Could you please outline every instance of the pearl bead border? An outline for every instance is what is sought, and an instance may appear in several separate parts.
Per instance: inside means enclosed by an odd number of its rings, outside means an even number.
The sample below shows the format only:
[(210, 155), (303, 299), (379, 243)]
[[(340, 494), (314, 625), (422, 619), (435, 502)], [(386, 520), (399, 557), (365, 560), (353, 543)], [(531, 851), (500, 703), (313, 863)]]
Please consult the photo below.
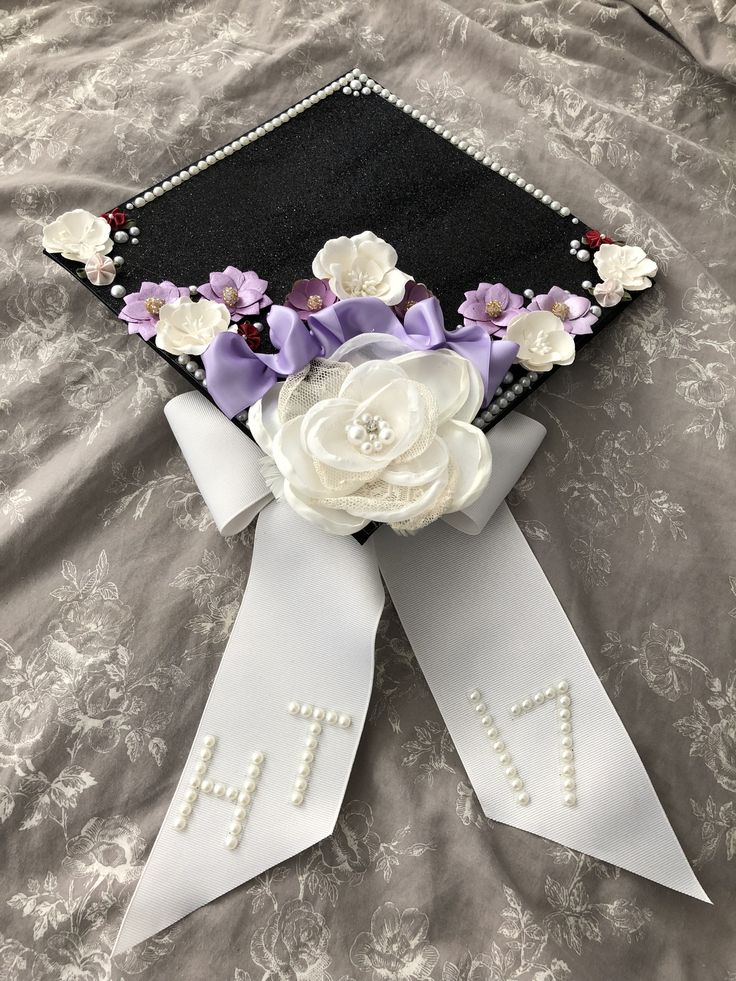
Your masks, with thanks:
[(352, 725), (352, 719), (349, 714), (332, 709), (327, 709), (296, 701), (290, 701), (286, 709), (290, 716), (310, 720), (307, 734), (295, 777), (290, 799), (291, 805), (301, 808), (308, 790), (312, 770), (324, 724), (348, 730)]
[(479, 718), (488, 739), (492, 741), (492, 747), (499, 765), (502, 769), (511, 789), (514, 793), (516, 802), (520, 806), (525, 807), (529, 805), (531, 800), (516, 766), (514, 765), (512, 757), (502, 737), (497, 723), (488, 712), (488, 708), (483, 698), (480, 690), (476, 688), (469, 693), (468, 698), (472, 708)]
[(556, 701), (556, 712), (559, 723), (560, 780), (561, 800), (566, 807), (574, 807), (577, 803), (577, 792), (574, 751), (574, 743), (572, 733), (572, 706), (568, 682), (564, 679), (509, 706), (509, 713), (514, 718), (518, 718), (549, 702)]
[(207, 775), (215, 746), (217, 741), (214, 735), (204, 735), (198, 760), (191, 775), (176, 817), (173, 824), (174, 829), (181, 832), (186, 830), (191, 813), (200, 793), (210, 795), (220, 799), (225, 799), (233, 804), (233, 815), (223, 844), (230, 851), (237, 849), (249, 813), (253, 795), (257, 789), (266, 755), (259, 750), (252, 753), (246, 776), (241, 788), (214, 780)]
[(140, 209), (248, 145), (267, 135), (325, 99), (339, 92), (353, 96), (376, 94), (442, 137), (463, 152), (525, 191), (565, 219), (570, 216), (572, 224), (579, 224), (579, 219), (571, 214), (570, 209), (547, 193), (461, 137), (454, 134), (440, 122), (417, 109), (359, 69), (355, 68), (305, 99), (301, 100), (235, 140), (207, 154), (195, 164), (191, 164), (125, 203), (126, 210)]

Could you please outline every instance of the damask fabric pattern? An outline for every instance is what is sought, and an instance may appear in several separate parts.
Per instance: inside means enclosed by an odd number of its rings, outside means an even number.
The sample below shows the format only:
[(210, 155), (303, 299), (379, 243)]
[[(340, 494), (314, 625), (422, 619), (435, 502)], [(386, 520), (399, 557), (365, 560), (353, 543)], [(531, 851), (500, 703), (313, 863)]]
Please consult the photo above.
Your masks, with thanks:
[[(0, 10), (0, 185), (3, 208), (0, 427), (0, 574), (2, 581), (0, 704), (0, 978), (4, 981), (98, 981), (136, 978), (233, 981), (587, 981), (591, 978), (720, 981), (736, 978), (733, 895), (736, 864), (736, 675), (733, 664), (736, 573), (732, 475), (736, 442), (736, 319), (733, 230), (736, 213), (736, 14), (727, 0), (595, 3), (584, 0), (486, 3), (290, 0), (126, 3), (50, 1)], [(379, 632), (376, 682), (370, 717), (335, 836), (112, 963), (109, 950), (173, 790), (245, 586), (253, 532), (220, 538), (173, 443), (161, 407), (184, 383), (40, 253), (41, 225), (58, 212), (77, 206), (97, 211), (246, 129), (355, 64), (555, 196), (592, 224), (644, 247), (661, 265), (660, 284), (526, 405), (550, 435), (510, 499), (515, 513), (628, 728), (675, 828), (715, 906), (708, 907), (483, 817), (393, 611), (386, 610)], [(533, 229), (508, 228), (509, 243), (533, 236)]]

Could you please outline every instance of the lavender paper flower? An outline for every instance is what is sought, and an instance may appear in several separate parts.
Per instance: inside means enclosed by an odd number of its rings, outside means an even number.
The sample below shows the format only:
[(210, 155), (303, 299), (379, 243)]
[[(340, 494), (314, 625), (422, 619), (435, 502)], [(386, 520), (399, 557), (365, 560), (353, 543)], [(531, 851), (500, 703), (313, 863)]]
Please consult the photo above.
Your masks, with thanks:
[(505, 335), (507, 326), (523, 309), (524, 300), (521, 295), (512, 293), (502, 284), (480, 283), (476, 289), (465, 293), (466, 300), (459, 307), (458, 312), (463, 315), (465, 326), (478, 325), (486, 329), (490, 335), (501, 337)]
[(146, 340), (150, 340), (156, 333), (158, 328), (159, 314), (161, 307), (189, 294), (188, 287), (179, 287), (169, 281), (157, 283), (145, 281), (141, 285), (138, 292), (128, 294), (125, 299), (125, 305), (117, 316), (128, 323), (129, 334), (138, 333)]
[(401, 301), (392, 308), (399, 320), (403, 323), (407, 311), (417, 303), (427, 299), (433, 295), (431, 291), (423, 284), (418, 284), (414, 280), (410, 280), (406, 283), (404, 295)]
[(555, 285), (545, 294), (539, 294), (534, 297), (528, 308), (529, 312), (542, 310), (550, 312), (559, 317), (566, 331), (574, 335), (592, 333), (592, 325), (596, 323), (597, 317), (591, 313), (591, 303), (587, 298), (575, 295)]
[(243, 316), (256, 314), (272, 302), (265, 292), (269, 282), (259, 277), (254, 271), (243, 272), (233, 266), (227, 266), (224, 271), (210, 273), (209, 282), (198, 287), (199, 294), (207, 299), (224, 304), (230, 312), (231, 319), (237, 323)]
[(338, 299), (329, 286), (328, 280), (317, 278), (299, 279), (294, 283), (291, 291), (286, 298), (284, 305), (289, 308), (294, 310), (303, 321), (311, 315), (334, 304)]

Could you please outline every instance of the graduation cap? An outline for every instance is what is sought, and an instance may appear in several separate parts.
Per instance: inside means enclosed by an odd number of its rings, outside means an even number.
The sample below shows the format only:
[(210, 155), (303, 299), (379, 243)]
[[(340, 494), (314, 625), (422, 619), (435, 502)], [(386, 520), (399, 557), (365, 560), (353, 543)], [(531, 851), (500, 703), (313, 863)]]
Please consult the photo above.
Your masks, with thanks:
[[(401, 267), (427, 289), (418, 289), (414, 297), (437, 296), (448, 330), (478, 318), (491, 333), (503, 334), (505, 295), (489, 289), (499, 284), (530, 309), (551, 309), (568, 323), (577, 350), (597, 335), (627, 305), (599, 306), (589, 294), (600, 278), (594, 264), (595, 250), (611, 242), (572, 214), (568, 207), (409, 105), (375, 81), (355, 69), (280, 114), (105, 213), (111, 227), (113, 251), (107, 258), (108, 274), (85, 276), (78, 261), (55, 251), (46, 253), (77, 277), (117, 316), (128, 307), (127, 299), (145, 283), (174, 283), (183, 295), (208, 282), (211, 274), (227, 270), (254, 271), (254, 282), (267, 281), (267, 292), (241, 320), (241, 333), (262, 355), (276, 351), (266, 317), (266, 303), (283, 304), (296, 281), (311, 277), (311, 261), (327, 240), (370, 230), (395, 248)], [(494, 425), (557, 369), (535, 373), (517, 363), (505, 372), (475, 421), (484, 430)], [(150, 334), (145, 341), (209, 399), (207, 374), (200, 356), (167, 354)], [(241, 428), (247, 428), (247, 406), (219, 403)], [(399, 317), (414, 302), (407, 291)]]

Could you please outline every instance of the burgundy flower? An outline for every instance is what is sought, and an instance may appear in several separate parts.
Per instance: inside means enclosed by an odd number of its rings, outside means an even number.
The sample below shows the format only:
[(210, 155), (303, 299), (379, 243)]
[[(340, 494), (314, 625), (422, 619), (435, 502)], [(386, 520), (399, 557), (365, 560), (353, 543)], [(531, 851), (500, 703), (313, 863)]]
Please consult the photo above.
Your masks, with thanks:
[(409, 280), (405, 285), (405, 291), (402, 300), (392, 308), (394, 312), (402, 323), (407, 310), (419, 302), (433, 296), (432, 292), (423, 284), (418, 284), (413, 280)]
[(122, 227), (127, 222), (127, 216), (121, 209), (117, 207), (110, 211), (99, 216), (106, 220), (110, 226), (111, 230), (114, 231)]
[(553, 286), (547, 294), (537, 294), (528, 306), (528, 311), (548, 311), (559, 317), (566, 331), (572, 335), (592, 333), (592, 325), (596, 323), (597, 317), (590, 312), (591, 304), (589, 299), (575, 295), (559, 287)]
[(286, 297), (284, 305), (294, 310), (303, 321), (311, 315), (334, 304), (338, 299), (329, 287), (327, 279), (313, 278), (295, 280), (290, 293)]
[(187, 287), (178, 287), (167, 280), (159, 284), (151, 282), (142, 282), (138, 292), (129, 294), (125, 297), (125, 304), (118, 316), (128, 323), (129, 333), (138, 333), (146, 340), (150, 340), (157, 332), (159, 313), (162, 306), (184, 296), (189, 296), (189, 291)]
[(210, 273), (209, 283), (197, 287), (199, 294), (207, 299), (224, 304), (227, 308), (233, 321), (238, 322), (246, 315), (256, 314), (263, 308), (272, 302), (265, 292), (268, 283), (253, 271), (242, 272), (233, 266), (227, 266), (224, 271)]
[(594, 229), (590, 229), (586, 232), (585, 232), (582, 238), (583, 243), (590, 248), (595, 249), (599, 248), (603, 244), (613, 244), (613, 240), (611, 238), (599, 231)]
[(522, 312), (524, 301), (522, 296), (511, 292), (501, 284), (480, 283), (476, 289), (465, 293), (466, 300), (460, 306), (458, 312), (463, 315), (465, 326), (476, 324), (485, 328), (489, 334), (501, 337), (505, 335), (508, 324)]
[(249, 321), (243, 320), (237, 325), (237, 333), (244, 337), (249, 348), (253, 351), (257, 351), (260, 347), (261, 341), (260, 331)]

